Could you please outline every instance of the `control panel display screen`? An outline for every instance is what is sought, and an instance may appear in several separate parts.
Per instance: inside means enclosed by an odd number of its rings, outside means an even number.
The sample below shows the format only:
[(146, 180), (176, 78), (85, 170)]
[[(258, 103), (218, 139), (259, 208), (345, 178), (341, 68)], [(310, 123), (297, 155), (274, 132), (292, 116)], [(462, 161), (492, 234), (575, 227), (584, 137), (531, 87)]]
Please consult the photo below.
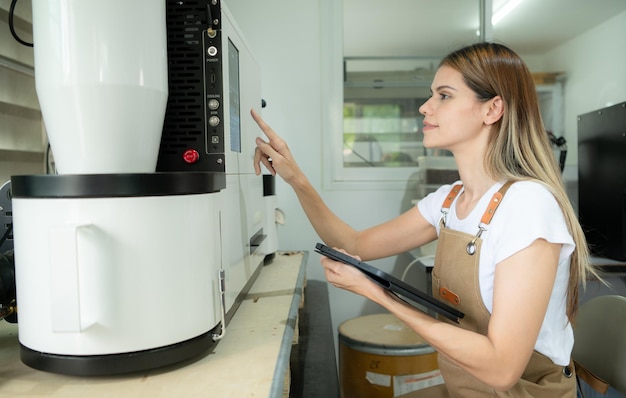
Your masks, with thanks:
[(240, 97), (239, 66), (239, 51), (229, 39), (228, 58), (229, 92), (229, 103), (230, 135), (231, 151), (237, 152), (241, 153)]

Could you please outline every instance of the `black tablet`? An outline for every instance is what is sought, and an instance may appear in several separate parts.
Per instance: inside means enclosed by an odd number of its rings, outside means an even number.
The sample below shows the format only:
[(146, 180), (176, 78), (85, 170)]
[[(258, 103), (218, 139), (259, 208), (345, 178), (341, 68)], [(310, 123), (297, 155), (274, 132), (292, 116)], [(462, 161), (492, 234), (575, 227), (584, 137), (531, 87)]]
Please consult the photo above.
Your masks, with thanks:
[(361, 271), (381, 286), (399, 295), (409, 299), (457, 323), (464, 317), (464, 313), (455, 309), (448, 305), (417, 289), (375, 267), (360, 261), (350, 256), (329, 247), (321, 243), (317, 243), (315, 251), (322, 255), (332, 259), (355, 267)]

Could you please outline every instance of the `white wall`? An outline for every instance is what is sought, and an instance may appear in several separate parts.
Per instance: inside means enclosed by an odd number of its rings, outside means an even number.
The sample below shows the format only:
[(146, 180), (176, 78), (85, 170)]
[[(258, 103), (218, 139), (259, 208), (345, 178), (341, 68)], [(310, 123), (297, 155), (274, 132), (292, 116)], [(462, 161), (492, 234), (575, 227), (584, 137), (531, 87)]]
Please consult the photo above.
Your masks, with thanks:
[[(341, 104), (341, 87), (328, 87), (336, 82), (332, 74), (336, 72), (328, 63), (337, 62), (340, 69), (341, 54), (337, 57), (337, 47), (341, 41), (341, 32), (333, 38), (332, 18), (340, 18), (342, 7), (336, 0), (299, 1), (289, 0), (267, 0), (259, 3), (242, 0), (225, 0), (255, 52), (262, 69), (262, 89), (269, 106), (263, 111), (264, 118), (288, 143), (296, 159), (332, 210), (354, 227), (360, 229), (385, 221), (399, 214), (403, 191), (393, 191), (324, 189), (324, 179), (328, 169), (324, 163), (325, 137), (337, 125), (334, 120)], [(549, 62), (533, 58), (531, 63), (542, 66), (544, 71), (566, 71), (568, 78), (566, 85), (566, 132), (571, 151), (575, 153), (575, 115), (605, 106), (607, 101), (617, 102), (626, 100), (626, 59), (626, 41), (621, 41), (618, 48), (613, 45), (604, 45), (604, 37), (626, 37), (626, 13), (549, 53)], [(325, 280), (317, 256), (312, 250), (318, 237), (310, 226), (291, 189), (280, 180), (277, 184), (278, 206), (286, 212), (287, 225), (279, 227), (280, 250), (309, 250), (310, 256), (307, 278)], [(355, 295), (329, 287), (333, 325), (335, 330), (342, 321), (381, 309)], [(387, 271), (393, 269), (394, 258), (374, 263)], [(575, 155), (568, 154), (568, 163), (575, 161)]]
[[(33, 48), (20, 45), (10, 34), (7, 19), (10, 2), (6, 0), (0, 0), (0, 32), (4, 32), (0, 41), (0, 187), (9, 180), (12, 175), (25, 174), (40, 174), (44, 172), (43, 159), (44, 145), (42, 120), (38, 101), (35, 90), (33, 66), (34, 62)], [(31, 1), (21, 1), (16, 4), (14, 19), (16, 30), (19, 37), (27, 41), (32, 41), (31, 14)]]
[[(334, 0), (300, 1), (286, 0), (268, 0), (261, 2), (252, 2), (244, 0), (224, 0), (247, 39), (260, 64), (262, 72), (262, 94), (268, 105), (263, 111), (264, 118), (288, 143), (300, 166), (331, 209), (356, 228), (364, 228), (387, 220), (399, 214), (403, 191), (381, 191), (323, 190), (323, 153), (322, 130), (328, 128), (328, 104), (337, 102), (337, 98), (330, 98), (333, 88), (327, 88), (329, 54), (336, 43), (325, 42), (324, 38), (330, 28), (328, 18), (340, 18), (342, 10), (341, 3)], [(312, 250), (319, 239), (306, 218), (289, 186), (280, 179), (277, 183), (278, 207), (286, 212), (286, 225), (279, 227), (279, 249), (284, 250), (306, 250), (310, 251), (307, 279), (325, 280), (319, 261), (319, 256)], [(334, 330), (344, 320), (380, 309), (360, 297), (329, 286)], [(393, 266), (394, 258), (375, 263), (380, 267), (390, 270)], [(337, 65), (341, 72), (341, 53)], [(341, 42), (341, 36), (337, 36), (334, 40)], [(337, 111), (341, 114), (340, 104)]]
[(568, 154), (567, 165), (577, 165), (577, 116), (611, 105), (626, 101), (626, 12), (624, 12), (580, 36), (576, 37), (545, 55), (545, 62), (546, 70), (562, 71), (566, 73), (564, 104), (565, 108), (564, 117), (565, 137), (568, 143)]
[[(245, 0), (226, 0), (224, 2), (233, 15), (250, 45), (261, 67), (262, 85), (262, 95), (268, 105), (262, 112), (265, 119), (289, 144), (294, 155), (314, 186), (319, 188), (321, 184), (321, 115), (322, 111), (320, 45), (320, 1), (310, 1), (270, 0), (261, 2), (252, 2)], [(279, 245), (282, 250), (312, 250), (317, 239), (290, 187), (278, 178), (277, 185), (278, 206), (286, 213), (286, 226), (279, 226)], [(308, 275), (319, 280), (322, 276), (312, 270)]]

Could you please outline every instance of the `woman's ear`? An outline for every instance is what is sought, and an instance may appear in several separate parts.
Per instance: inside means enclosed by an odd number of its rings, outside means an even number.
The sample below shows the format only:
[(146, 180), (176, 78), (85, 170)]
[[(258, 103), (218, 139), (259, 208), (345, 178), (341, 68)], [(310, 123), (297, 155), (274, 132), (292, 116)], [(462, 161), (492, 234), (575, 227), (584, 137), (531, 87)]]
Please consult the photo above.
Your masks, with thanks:
[(504, 111), (504, 102), (500, 96), (495, 96), (487, 102), (488, 107), (484, 122), (488, 125), (494, 124), (502, 118)]

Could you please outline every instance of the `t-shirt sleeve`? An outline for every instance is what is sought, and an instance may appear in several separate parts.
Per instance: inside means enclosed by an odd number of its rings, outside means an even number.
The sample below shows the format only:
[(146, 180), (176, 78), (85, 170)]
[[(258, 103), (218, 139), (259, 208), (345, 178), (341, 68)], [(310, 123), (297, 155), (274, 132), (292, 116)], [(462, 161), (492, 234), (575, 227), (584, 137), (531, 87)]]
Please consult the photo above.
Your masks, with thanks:
[[(567, 227), (563, 213), (556, 200), (549, 190), (539, 183), (533, 182), (518, 182), (513, 185), (505, 196), (492, 222), (493, 232), (497, 235), (492, 237), (493, 247), (495, 251), (495, 262), (497, 263), (524, 249), (537, 239), (544, 239), (549, 242), (563, 245), (561, 252), (561, 257), (570, 255), (574, 249), (574, 243), (571, 235)], [(497, 234), (497, 231), (508, 231), (505, 233)]]

